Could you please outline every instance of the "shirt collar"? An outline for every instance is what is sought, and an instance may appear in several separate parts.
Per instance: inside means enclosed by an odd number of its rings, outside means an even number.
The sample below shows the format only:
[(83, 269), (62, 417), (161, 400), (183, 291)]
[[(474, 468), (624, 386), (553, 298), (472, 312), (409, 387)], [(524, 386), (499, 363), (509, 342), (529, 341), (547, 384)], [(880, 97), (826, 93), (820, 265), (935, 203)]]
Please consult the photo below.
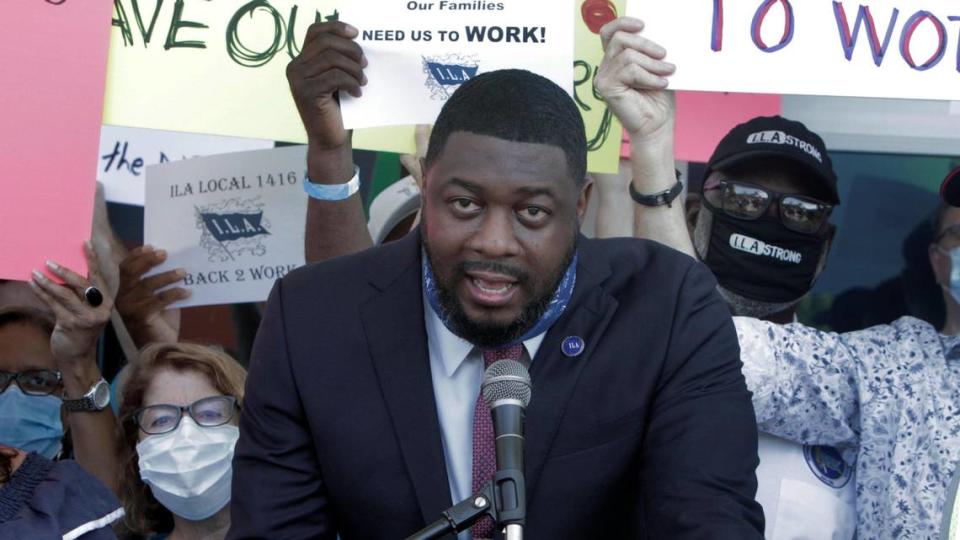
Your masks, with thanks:
[[(424, 301), (425, 320), (429, 346), (439, 354), (447, 377), (452, 377), (474, 349), (474, 345), (451, 332), (444, 324), (428, 302)], [(522, 342), (531, 361), (535, 356), (545, 337), (545, 331)]]

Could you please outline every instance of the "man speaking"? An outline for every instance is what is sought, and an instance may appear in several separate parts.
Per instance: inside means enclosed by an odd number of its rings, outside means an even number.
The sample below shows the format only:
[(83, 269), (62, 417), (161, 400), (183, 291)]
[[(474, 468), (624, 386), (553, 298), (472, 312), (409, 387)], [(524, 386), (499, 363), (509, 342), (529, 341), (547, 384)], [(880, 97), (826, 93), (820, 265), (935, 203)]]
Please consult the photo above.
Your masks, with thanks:
[[(463, 84), (446, 103), (434, 126), (424, 164), (423, 213), (420, 228), (396, 242), (294, 271), (275, 285), (255, 344), (234, 467), (231, 538), (398, 539), (418, 531), (488, 481), (495, 469), (490, 415), (479, 393), (485, 364), (511, 357), (528, 365), (534, 390), (526, 415), (524, 458), (527, 502), (525, 534), (530, 539), (593, 538), (762, 539), (763, 517), (754, 500), (758, 437), (751, 402), (743, 380), (735, 331), (713, 277), (699, 262), (657, 244), (636, 239), (588, 240), (578, 233), (592, 187), (586, 180), (585, 129), (575, 103), (560, 87), (530, 72), (508, 70), (485, 73)], [(355, 183), (349, 136), (343, 129), (335, 92), (363, 93), (365, 60), (349, 24), (330, 22), (312, 26), (300, 56), (288, 67), (288, 78), (309, 136), (307, 191), (322, 204), (342, 204)], [(494, 538), (494, 524), (486, 518), (460, 538)]]

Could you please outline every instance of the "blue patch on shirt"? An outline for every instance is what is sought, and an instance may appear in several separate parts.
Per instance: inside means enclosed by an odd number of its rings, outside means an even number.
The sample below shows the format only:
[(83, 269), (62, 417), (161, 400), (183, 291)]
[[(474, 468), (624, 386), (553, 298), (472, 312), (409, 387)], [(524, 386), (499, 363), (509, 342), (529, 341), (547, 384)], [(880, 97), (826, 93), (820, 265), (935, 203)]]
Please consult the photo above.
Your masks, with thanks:
[(803, 450), (806, 462), (815, 476), (825, 484), (836, 489), (840, 489), (847, 485), (853, 475), (853, 468), (846, 463), (839, 451), (831, 447), (825, 446), (816, 446), (804, 445)]

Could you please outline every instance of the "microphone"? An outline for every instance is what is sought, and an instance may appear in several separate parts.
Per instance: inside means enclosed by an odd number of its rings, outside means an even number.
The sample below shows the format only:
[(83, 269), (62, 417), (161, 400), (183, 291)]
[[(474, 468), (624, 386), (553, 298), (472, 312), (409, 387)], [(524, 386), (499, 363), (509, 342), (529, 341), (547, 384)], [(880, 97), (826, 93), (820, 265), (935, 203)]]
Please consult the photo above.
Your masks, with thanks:
[(524, 422), (525, 408), (529, 405), (532, 390), (529, 373), (525, 366), (516, 360), (500, 360), (492, 364), (486, 369), (482, 386), (482, 395), (491, 410), (495, 439), (497, 471), (494, 477), (494, 491), (499, 519), (499, 525), (505, 527), (508, 540), (518, 540), (522, 538), (522, 528), (525, 523), (526, 504), (523, 465)]

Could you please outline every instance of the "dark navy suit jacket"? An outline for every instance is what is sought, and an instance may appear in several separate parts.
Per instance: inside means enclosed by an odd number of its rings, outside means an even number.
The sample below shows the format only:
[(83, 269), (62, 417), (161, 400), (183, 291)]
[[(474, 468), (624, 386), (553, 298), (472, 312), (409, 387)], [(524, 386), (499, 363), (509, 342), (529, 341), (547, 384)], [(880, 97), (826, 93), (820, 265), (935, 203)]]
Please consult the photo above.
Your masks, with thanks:
[[(741, 371), (737, 338), (727, 307), (715, 289), (716, 281), (700, 262), (656, 243), (633, 239), (581, 240), (577, 281), (571, 304), (547, 334), (531, 366), (533, 397), (526, 414), (525, 470), (528, 498), (527, 539), (638, 538), (734, 540), (762, 538), (763, 512), (754, 500), (758, 459), (755, 417)], [(397, 242), (297, 270), (276, 284), (255, 342), (235, 456), (230, 539), (234, 539), (399, 539), (436, 520), (451, 502), (431, 377), (422, 304), (420, 235), (415, 232)], [(583, 354), (568, 358), (560, 348), (567, 336), (581, 336), (586, 344)]]

